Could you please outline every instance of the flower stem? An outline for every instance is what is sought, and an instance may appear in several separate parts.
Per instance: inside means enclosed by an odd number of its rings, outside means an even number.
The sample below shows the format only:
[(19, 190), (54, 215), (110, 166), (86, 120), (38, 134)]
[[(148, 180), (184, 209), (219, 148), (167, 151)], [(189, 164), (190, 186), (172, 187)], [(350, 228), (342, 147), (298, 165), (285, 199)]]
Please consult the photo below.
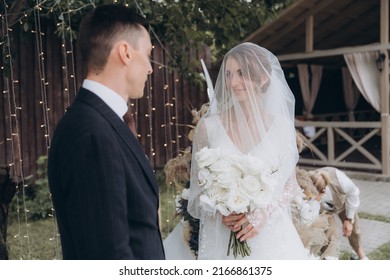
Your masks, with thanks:
[(227, 255), (228, 256), (230, 255), (230, 251), (232, 248), (234, 258), (236, 259), (238, 255), (241, 255), (243, 258), (250, 255), (251, 251), (249, 246), (246, 240), (242, 242), (237, 239), (236, 236), (236, 232), (231, 231), (230, 237), (229, 240)]

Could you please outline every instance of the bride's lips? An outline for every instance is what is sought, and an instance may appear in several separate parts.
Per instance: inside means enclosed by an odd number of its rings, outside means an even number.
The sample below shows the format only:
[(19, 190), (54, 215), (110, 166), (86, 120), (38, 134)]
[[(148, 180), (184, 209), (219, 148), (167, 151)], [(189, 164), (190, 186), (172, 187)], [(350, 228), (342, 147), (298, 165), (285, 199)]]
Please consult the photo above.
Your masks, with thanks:
[(232, 90), (236, 93), (241, 93), (245, 92), (245, 89), (234, 89)]

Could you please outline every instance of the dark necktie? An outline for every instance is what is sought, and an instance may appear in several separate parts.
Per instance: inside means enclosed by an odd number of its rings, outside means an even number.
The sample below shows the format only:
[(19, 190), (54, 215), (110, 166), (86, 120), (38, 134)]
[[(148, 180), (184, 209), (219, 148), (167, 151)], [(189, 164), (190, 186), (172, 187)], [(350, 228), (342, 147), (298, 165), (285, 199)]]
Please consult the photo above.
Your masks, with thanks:
[(136, 127), (135, 126), (135, 122), (134, 118), (131, 113), (131, 112), (130, 108), (125, 114), (123, 117), (124, 121), (132, 132), (137, 137)]

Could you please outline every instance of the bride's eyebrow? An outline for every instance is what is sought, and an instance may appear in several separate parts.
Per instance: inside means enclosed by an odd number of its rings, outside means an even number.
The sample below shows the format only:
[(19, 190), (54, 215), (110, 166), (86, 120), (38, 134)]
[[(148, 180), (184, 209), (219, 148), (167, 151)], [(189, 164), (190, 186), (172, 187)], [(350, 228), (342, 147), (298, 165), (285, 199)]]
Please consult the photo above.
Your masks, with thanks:
[[(237, 72), (241, 77), (243, 75), (243, 71), (240, 69), (239, 69), (234, 72)], [(230, 70), (226, 70), (225, 74), (226, 76), (230, 76), (231, 75), (231, 71)]]

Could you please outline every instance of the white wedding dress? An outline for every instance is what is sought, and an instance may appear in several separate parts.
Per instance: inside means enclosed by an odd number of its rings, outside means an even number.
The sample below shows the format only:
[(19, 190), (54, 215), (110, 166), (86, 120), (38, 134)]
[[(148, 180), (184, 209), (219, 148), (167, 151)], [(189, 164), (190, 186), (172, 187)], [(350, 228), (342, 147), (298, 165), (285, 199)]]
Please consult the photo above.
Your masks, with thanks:
[[(290, 202), (293, 196), (302, 194), (297, 184), (289, 187), (284, 187), (287, 181), (284, 181), (283, 186), (275, 196), (272, 206), (267, 210), (267, 214), (262, 216), (267, 220), (261, 227), (259, 232), (255, 237), (248, 239), (248, 244), (251, 250), (250, 256), (244, 259), (262, 259), (273, 260), (308, 259), (308, 253), (303, 244), (292, 222), (290, 208)], [(221, 222), (221, 214), (211, 215), (203, 212), (200, 221), (200, 226), (198, 259), (234, 259), (233, 254), (227, 257), (227, 252), (230, 235), (230, 229)], [(289, 129), (285, 124), (281, 118), (274, 120), (268, 131), (266, 139), (264, 139), (248, 153), (253, 156), (257, 156), (263, 159), (268, 158), (271, 162), (276, 160), (278, 165), (291, 164), (284, 162), (284, 154), (288, 153), (288, 143), (283, 143), (287, 140), (276, 136), (281, 135), (284, 130)], [(219, 148), (225, 152), (243, 154), (232, 142), (226, 132), (219, 117), (215, 116), (205, 119), (205, 124), (207, 131), (208, 144), (209, 148)], [(183, 231), (185, 225), (180, 222), (164, 242), (164, 245), (167, 259), (195, 259), (186, 242)], [(237, 259), (242, 258), (238, 255)], [(267, 139), (273, 139), (269, 142)]]
[(195, 260), (195, 254), (191, 250), (189, 246), (187, 238), (185, 232), (189, 230), (185, 228), (189, 225), (182, 220), (175, 226), (173, 230), (163, 242), (165, 252), (165, 256), (167, 260)]
[[(243, 227), (250, 232), (245, 233), (251, 252), (245, 259), (289, 260), (296, 259), (307, 259), (309, 254), (305, 249), (291, 219), (290, 203), (295, 197), (303, 195), (295, 177), (295, 169), (298, 159), (294, 121), (295, 99), (285, 79), (284, 73), (277, 58), (269, 51), (252, 43), (246, 42), (231, 49), (224, 57), (215, 85), (215, 90), (211, 91), (209, 108), (199, 121), (196, 127), (193, 139), (190, 184), (187, 209), (189, 214), (200, 220), (198, 259), (234, 259), (233, 253), (227, 254), (231, 231), (223, 222), (220, 212), (214, 212), (215, 208), (230, 213), (224, 207), (229, 204), (222, 197), (227, 193), (230, 200), (229, 186), (237, 193), (250, 191), (252, 197), (246, 194), (243, 200), (234, 200), (242, 203), (251, 203), (252, 209), (241, 222), (248, 220), (254, 229), (248, 225)], [(212, 159), (219, 153), (229, 158), (233, 156), (239, 161), (243, 160), (261, 173), (256, 179), (250, 178), (246, 171), (221, 175), (226, 177), (204, 177), (210, 170), (211, 162), (202, 162), (202, 151), (207, 151)], [(171, 253), (179, 246), (186, 251), (188, 247), (182, 247), (183, 239), (179, 229), (166, 239), (167, 258), (175, 259), (178, 252)], [(225, 190), (213, 190), (223, 200), (218, 205), (205, 194), (214, 182)], [(247, 179), (243, 185), (238, 179)], [(235, 169), (227, 165), (229, 172)], [(246, 198), (250, 202), (243, 202)], [(244, 211), (245, 205), (240, 208)], [(174, 233), (179, 235), (176, 239)], [(251, 237), (254, 232), (258, 233)], [(242, 257), (238, 254), (237, 259)]]

